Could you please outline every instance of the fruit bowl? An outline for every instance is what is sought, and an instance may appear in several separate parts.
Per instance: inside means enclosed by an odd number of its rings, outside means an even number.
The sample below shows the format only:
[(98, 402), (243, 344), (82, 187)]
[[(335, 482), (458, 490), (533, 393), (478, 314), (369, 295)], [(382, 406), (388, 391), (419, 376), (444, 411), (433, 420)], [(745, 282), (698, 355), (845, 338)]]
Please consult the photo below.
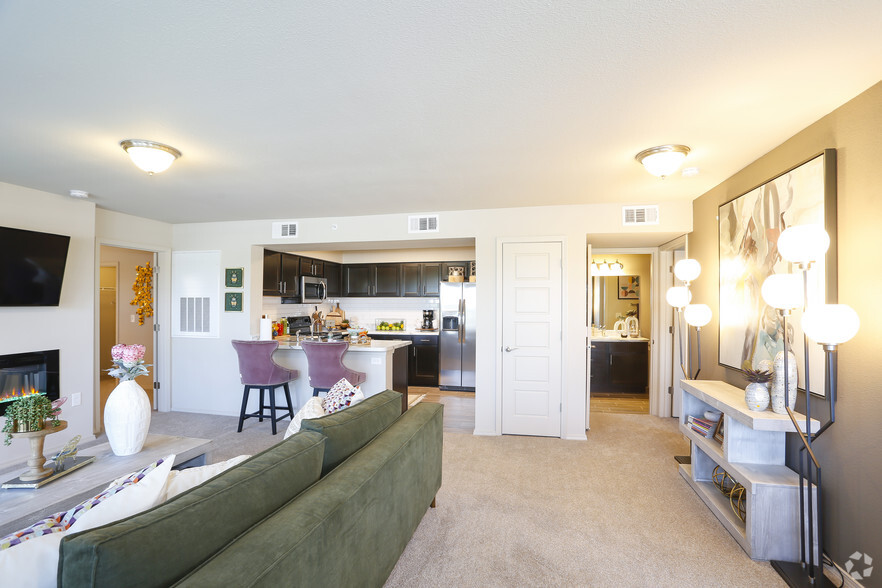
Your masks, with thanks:
[(402, 319), (377, 319), (375, 330), (378, 331), (405, 331), (405, 321)]

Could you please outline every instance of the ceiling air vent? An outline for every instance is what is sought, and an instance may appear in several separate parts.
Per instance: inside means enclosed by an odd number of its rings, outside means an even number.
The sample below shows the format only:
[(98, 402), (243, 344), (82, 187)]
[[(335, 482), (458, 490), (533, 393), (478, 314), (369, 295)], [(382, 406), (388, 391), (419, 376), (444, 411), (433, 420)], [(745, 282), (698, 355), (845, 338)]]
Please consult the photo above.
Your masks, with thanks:
[(627, 226), (642, 225), (655, 225), (659, 224), (659, 210), (657, 205), (650, 205), (648, 206), (623, 206), (623, 225)]
[(298, 236), (298, 221), (278, 221), (272, 223), (272, 238), (276, 239), (285, 238), (294, 238)]
[(414, 233), (437, 232), (439, 231), (438, 215), (417, 215), (408, 217), (408, 233)]

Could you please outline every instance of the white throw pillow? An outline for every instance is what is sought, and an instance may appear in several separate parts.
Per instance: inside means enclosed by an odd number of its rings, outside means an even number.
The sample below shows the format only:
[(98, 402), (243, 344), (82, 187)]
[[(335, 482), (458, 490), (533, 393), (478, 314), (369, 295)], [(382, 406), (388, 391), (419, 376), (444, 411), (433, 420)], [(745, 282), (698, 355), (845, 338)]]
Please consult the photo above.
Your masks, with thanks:
[(170, 471), (166, 484), (164, 500), (170, 499), (177, 495), (198, 485), (216, 476), (226, 470), (248, 459), (251, 455), (241, 455), (225, 461), (200, 467), (195, 467), (177, 471)]
[(80, 514), (78, 519), (69, 527), (68, 532), (74, 533), (94, 528), (131, 516), (146, 510), (160, 503), (164, 497), (164, 493), (167, 479), (175, 458), (173, 454), (164, 458), (163, 462), (150, 471), (139, 481), (127, 487), (122, 491), (111, 496), (98, 505)]
[(292, 435), (300, 431), (302, 419), (319, 418), (327, 414), (322, 406), (323, 399), (319, 397), (311, 397), (295, 415), (285, 433), (284, 438), (286, 439)]
[(12, 548), (0, 551), (0, 577), (4, 586), (14, 586), (18, 588), (53, 588), (57, 586), (57, 577), (60, 542), (67, 532), (63, 531), (32, 538)]
[(343, 377), (329, 390), (323, 402), (323, 407), (328, 414), (330, 414), (346, 408), (363, 400), (364, 396), (359, 386), (354, 386)]

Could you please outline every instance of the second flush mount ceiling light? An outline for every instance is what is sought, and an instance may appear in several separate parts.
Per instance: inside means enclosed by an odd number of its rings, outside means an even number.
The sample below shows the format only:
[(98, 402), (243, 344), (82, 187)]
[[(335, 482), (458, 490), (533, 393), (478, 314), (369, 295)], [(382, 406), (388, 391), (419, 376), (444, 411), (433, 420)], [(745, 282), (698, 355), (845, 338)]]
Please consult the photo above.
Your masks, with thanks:
[(175, 160), (181, 156), (181, 152), (174, 147), (153, 141), (145, 140), (130, 139), (121, 141), (120, 145), (128, 154), (136, 166), (151, 175), (167, 170)]
[(650, 174), (663, 178), (673, 173), (678, 169), (690, 151), (690, 148), (684, 145), (677, 145), (669, 144), (645, 149), (636, 155), (635, 159), (643, 165)]

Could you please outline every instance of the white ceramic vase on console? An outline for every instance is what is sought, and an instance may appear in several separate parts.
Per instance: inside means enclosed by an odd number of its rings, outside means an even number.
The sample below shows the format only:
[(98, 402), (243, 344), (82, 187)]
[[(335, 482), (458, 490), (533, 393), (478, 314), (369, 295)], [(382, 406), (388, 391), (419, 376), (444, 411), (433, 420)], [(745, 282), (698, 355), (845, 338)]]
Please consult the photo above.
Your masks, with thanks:
[[(769, 383), (765, 382), (750, 382), (745, 389), (745, 401), (750, 411), (765, 411), (768, 407), (770, 403)], [(783, 407), (783, 399), (782, 404)]]
[[(776, 354), (774, 362), (774, 373), (771, 391), (771, 407), (774, 412), (780, 414), (788, 414), (785, 408), (784, 363), (784, 352), (781, 351)], [(795, 355), (790, 350), (788, 361), (788, 370), (789, 406), (791, 410), (795, 409), (797, 394), (797, 364)]]
[(113, 453), (118, 456), (132, 455), (140, 452), (145, 442), (150, 425), (152, 409), (148, 395), (134, 379), (121, 381), (109, 396), (104, 409), (104, 427)]

